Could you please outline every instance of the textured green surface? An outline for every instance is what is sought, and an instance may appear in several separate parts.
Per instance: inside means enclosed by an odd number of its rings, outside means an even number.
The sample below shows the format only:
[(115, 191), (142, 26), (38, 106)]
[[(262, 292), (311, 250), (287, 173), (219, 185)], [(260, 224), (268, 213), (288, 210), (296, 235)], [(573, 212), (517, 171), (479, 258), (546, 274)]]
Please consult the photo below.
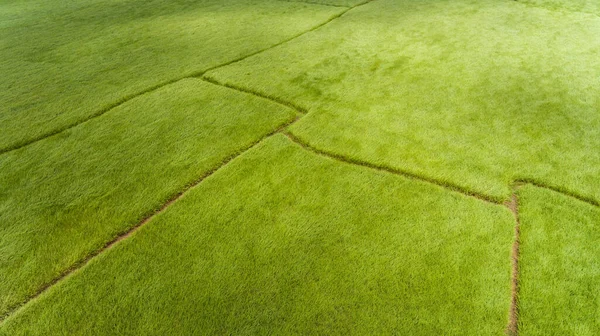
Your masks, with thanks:
[(596, 335), (600, 334), (600, 247), (600, 209), (554, 192), (533, 187), (526, 187), (519, 191), (521, 226), (520, 319), (521, 335)]
[(509, 1), (411, 1), (379, 0), (358, 8), (325, 27), (289, 43), (235, 64), (211, 72), (210, 76), (222, 81), (248, 87), (293, 101), (309, 109), (311, 113), (292, 128), (294, 134), (319, 149), (404, 170), (488, 195), (500, 200), (508, 198), (511, 182), (527, 178), (600, 201), (600, 17), (564, 12), (554, 12)]
[(551, 10), (558, 11), (579, 12), (600, 15), (600, 1), (596, 0), (519, 0), (519, 3), (545, 8)]
[(297, 2), (313, 4), (319, 4), (335, 6), (344, 6), (348, 7), (356, 5), (368, 1), (366, 0), (280, 0), (282, 1)]
[[(600, 1), (534, 0), (317, 0), (295, 1), (261, 0), (0, 0), (0, 156), (0, 334), (456, 334), (463, 335), (502, 334), (511, 320), (510, 299), (521, 299), (518, 320), (521, 334), (599, 334), (598, 253), (600, 191)], [(514, 220), (502, 204), (523, 181), (535, 183), (519, 190), (522, 219), (521, 294), (511, 294), (511, 249)], [(126, 233), (160, 208), (160, 214), (130, 236)], [(285, 132), (304, 149), (281, 135), (264, 137), (297, 119)], [(110, 250), (101, 249), (118, 236), (126, 238)], [(188, 188), (201, 178), (215, 173), (192, 190)], [(58, 281), (38, 297), (36, 293), (54, 281)], [(194, 78), (210, 68), (209, 78)], [(185, 191), (181, 200), (166, 202)], [(78, 271), (61, 278), (71, 267)]]
[(103, 116), (56, 136), (19, 150), (0, 156), (0, 315), (9, 307), (23, 300), (84, 256), (99, 248), (112, 238), (136, 224), (146, 215), (156, 209), (186, 186), (234, 154), (246, 148), (282, 124), (295, 118), (295, 111), (256, 97), (194, 79), (188, 79), (133, 100)]
[(512, 215), (506, 208), (447, 191), (439, 187), (364, 168), (325, 159), (305, 151), (280, 134), (262, 143), (214, 174), (135, 234), (27, 306), (3, 325), (0, 333), (8, 335), (33, 334), (47, 335), (150, 334), (250, 334), (401, 334), (422, 335), (501, 334), (505, 326), (509, 300), (510, 253), (514, 226)]
[(164, 82), (184, 77), (230, 61), (273, 45), (313, 27), (340, 12), (341, 8), (268, 0), (193, 0), (88, 0), (72, 1), (37, 0), (33, 1), (0, 1), (0, 122), (0, 151), (22, 144), (87, 118), (120, 101), (125, 97), (133, 95)]

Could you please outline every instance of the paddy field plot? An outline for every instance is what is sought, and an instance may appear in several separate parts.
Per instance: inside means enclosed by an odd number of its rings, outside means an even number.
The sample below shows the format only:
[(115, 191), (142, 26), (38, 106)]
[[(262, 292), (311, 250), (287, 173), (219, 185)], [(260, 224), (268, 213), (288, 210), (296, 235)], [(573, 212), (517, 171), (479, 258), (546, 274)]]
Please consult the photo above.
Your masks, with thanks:
[(600, 261), (600, 1), (545, 0), (371, 0), (234, 0), (218, 1), (14, 0), (0, 3), (0, 335), (207, 334), (595, 335), (600, 333)]

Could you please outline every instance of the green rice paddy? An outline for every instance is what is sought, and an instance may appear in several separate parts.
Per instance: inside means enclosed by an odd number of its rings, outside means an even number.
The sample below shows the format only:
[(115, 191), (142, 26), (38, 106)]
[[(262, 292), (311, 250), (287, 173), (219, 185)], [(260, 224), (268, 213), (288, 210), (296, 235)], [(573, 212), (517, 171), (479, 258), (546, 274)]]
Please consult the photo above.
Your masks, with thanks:
[(148, 0), (0, 0), (0, 335), (289, 335), (600, 335), (600, 50), (600, 0), (529, 0), (304, 0)]

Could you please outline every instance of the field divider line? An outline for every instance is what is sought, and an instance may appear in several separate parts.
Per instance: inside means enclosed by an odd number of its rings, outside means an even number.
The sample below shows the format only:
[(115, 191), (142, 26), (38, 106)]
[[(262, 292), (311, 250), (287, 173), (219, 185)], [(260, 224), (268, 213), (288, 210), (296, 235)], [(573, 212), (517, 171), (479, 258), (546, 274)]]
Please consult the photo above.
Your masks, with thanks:
[(221, 82), (211, 77), (204, 75), (194, 78), (207, 82), (211, 84), (223, 87), (258, 97), (258, 98), (268, 100), (274, 103), (290, 108), (303, 115), (308, 113), (308, 110), (292, 102), (284, 100), (275, 96), (267, 94), (262, 93), (258, 91), (236, 85), (232, 84), (226, 83)]
[(500, 202), (486, 195), (469, 191), (461, 187), (437, 180), (412, 173), (389, 167), (355, 159), (318, 149), (288, 131), (283, 132), (290, 140), (306, 150), (315, 154), (346, 163), (389, 173), (435, 185), (451, 191), (457, 192), (465, 196), (472, 197), (484, 202), (504, 206), (510, 210), (514, 217), (515, 222), (514, 231), (514, 239), (511, 252), (510, 301), (507, 326), (505, 330), (506, 334), (510, 336), (517, 336), (519, 331), (518, 329), (519, 309), (519, 279), (520, 267), (519, 263), (521, 239), (521, 224), (519, 212), (519, 199), (517, 193), (518, 189), (525, 185), (530, 185), (535, 187), (549, 190), (562, 195), (568, 197), (584, 202), (595, 207), (599, 207), (596, 200), (567, 192), (557, 188), (541, 184), (532, 180), (518, 179), (511, 184), (512, 193), (510, 199), (504, 202)]
[(508, 324), (506, 328), (506, 334), (509, 336), (518, 336), (519, 298), (519, 267), (520, 245), (520, 228), (519, 205), (519, 201), (517, 193), (518, 188), (522, 185), (518, 183), (514, 185), (513, 192), (510, 200), (505, 203), (507, 207), (513, 214), (515, 221), (514, 236), (514, 240), (512, 248), (511, 259), (512, 263), (511, 268), (511, 297), (508, 320)]
[(179, 77), (165, 81), (147, 88), (141, 91), (126, 96), (90, 115), (81, 119), (36, 137), (0, 149), (0, 155), (22, 148), (47, 138), (51, 137), (101, 116), (130, 101), (145, 94), (155, 91), (161, 88), (187, 78), (194, 78), (203, 77), (207, 72), (239, 62), (251, 57), (282, 45), (320, 28), (343, 16), (351, 10), (369, 3), (376, 0), (368, 0), (350, 7), (340, 7), (345, 9), (329, 18), (325, 21), (313, 27), (274, 44), (251, 53), (217, 65)]
[(8, 311), (0, 317), (0, 323), (49, 289), (89, 263), (93, 259), (111, 248), (118, 243), (132, 235), (149, 222), (156, 216), (164, 211), (181, 198), (191, 189), (198, 185), (207, 178), (225, 166), (234, 159), (240, 156), (268, 138), (276, 134), (285, 132), (283, 131), (296, 122), (307, 113), (307, 110), (295, 104), (270, 95), (265, 94), (252, 90), (229, 84), (224, 84), (214, 79), (202, 75), (198, 76), (190, 76), (166, 83), (163, 85), (154, 87), (141, 94), (148, 93), (181, 80), (190, 78), (203, 81), (207, 83), (254, 96), (271, 102), (293, 110), (296, 112), (295, 118), (281, 125), (250, 145), (245, 147), (227, 158), (218, 166), (211, 169), (205, 173), (199, 178), (192, 182), (187, 184), (183, 189), (174, 195), (168, 198), (168, 200), (156, 210), (154, 210), (138, 223), (126, 231), (119, 234), (100, 248), (94, 251), (79, 261), (72, 265), (52, 280), (38, 289), (35, 293), (22, 302), (8, 309)]
[(324, 3), (321, 3), (309, 1), (303, 1), (297, 0), (299, 1), (287, 0), (279, 0), (277, 1), (291, 3), (307, 4), (312, 5), (325, 6), (341, 8), (350, 8), (350, 6), (340, 5)]
[[(506, 205), (507, 203), (491, 196), (474, 191), (469, 190), (461, 186), (433, 178), (410, 172), (404, 170), (383, 165), (348, 157), (343, 155), (319, 149), (288, 131), (284, 133), (289, 139), (307, 150), (317, 154), (323, 156), (348, 163), (394, 174), (436, 185), (448, 190), (460, 193), (466, 196), (473, 197), (485, 202), (500, 205)], [(568, 192), (556, 187), (545, 185), (538, 182), (527, 179), (516, 179), (511, 185), (512, 190), (521, 186), (528, 184), (538, 188), (546, 189), (562, 195), (588, 204), (595, 207), (600, 207), (600, 203), (594, 199)]]
[(590, 197), (582, 196), (562, 188), (550, 186), (531, 179), (522, 178), (524, 179), (517, 179), (514, 181), (514, 185), (519, 185), (528, 184), (538, 188), (545, 189), (555, 192), (567, 197), (573, 198), (580, 201), (592, 206), (596, 207), (600, 207), (600, 202)]
[(239, 150), (235, 153), (223, 159), (221, 163), (204, 173), (198, 178), (190, 183), (186, 184), (183, 189), (173, 195), (164, 203), (155, 210), (153, 210), (148, 214), (139, 222), (125, 231), (118, 234), (111, 240), (98, 249), (92, 252), (66, 269), (53, 279), (39, 288), (35, 293), (31, 295), (22, 302), (15, 305), (7, 310), (0, 318), (0, 324), (20, 310), (20, 309), (46, 292), (53, 287), (84, 267), (90, 262), (112, 248), (120, 242), (128, 238), (147, 224), (154, 218), (168, 209), (173, 204), (179, 200), (192, 189), (199, 185), (206, 179), (229, 164), (230, 162), (244, 154), (275, 134), (281, 133), (288, 127), (300, 119), (298, 115), (293, 119), (282, 124), (259, 139)]
[(330, 158), (339, 161), (358, 166), (360, 166), (400, 176), (413, 180), (417, 180), (438, 186), (451, 191), (457, 192), (463, 195), (474, 198), (484, 202), (496, 205), (502, 205), (503, 203), (487, 195), (471, 191), (457, 185), (452, 184), (432, 178), (423, 176), (395, 168), (356, 159), (333, 153), (315, 148), (307, 142), (299, 138), (290, 132), (283, 132), (290, 140), (305, 149), (318, 155)]
[(317, 30), (327, 25), (337, 19), (342, 17), (350, 11), (354, 9), (365, 5), (376, 0), (367, 0), (350, 7), (339, 7), (346, 9), (332, 16), (327, 20), (305, 31), (295, 35), (287, 39), (281, 41), (273, 45), (230, 61), (222, 64), (211, 67), (203, 71), (196, 74), (195, 77), (199, 77), (209, 72), (217, 69), (223, 67), (237, 63), (261, 53), (262, 53), (280, 46), (298, 38), (302, 37), (302, 36)]
[(3, 148), (0, 148), (0, 155), (17, 150), (32, 144), (51, 137), (73, 128), (99, 117), (128, 102), (144, 95), (160, 89), (171, 84), (173, 84), (185, 78), (185, 77), (163, 82), (145, 89), (136, 93), (128, 95), (84, 118), (68, 124), (29, 140), (17, 143), (14, 145)]

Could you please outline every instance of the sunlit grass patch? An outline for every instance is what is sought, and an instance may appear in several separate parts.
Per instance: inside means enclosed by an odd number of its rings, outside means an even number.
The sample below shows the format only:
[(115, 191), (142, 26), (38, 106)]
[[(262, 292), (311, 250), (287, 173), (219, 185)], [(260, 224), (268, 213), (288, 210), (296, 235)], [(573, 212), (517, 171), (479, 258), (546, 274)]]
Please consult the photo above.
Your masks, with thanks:
[(0, 156), (0, 314), (5, 313), (8, 308), (24, 300), (85, 256), (136, 224), (205, 173), (217, 167), (225, 160), (248, 147), (283, 124), (294, 120), (297, 114), (293, 110), (254, 96), (189, 78), (133, 100), (103, 116), (56, 136)]
[(236, 159), (204, 181), (135, 234), (50, 290), (4, 323), (2, 333), (15, 335), (31, 333), (61, 335), (75, 330), (80, 334), (132, 333), (137, 334), (393, 334), (430, 335), (501, 334), (506, 324), (509, 301), (510, 254), (514, 224), (512, 215), (506, 208), (445, 190), (433, 185), (316, 156), (304, 150), (278, 134)]
[(585, 203), (551, 191), (528, 186), (519, 191), (521, 227), (520, 288), (520, 335), (598, 335), (600, 331), (600, 310), (598, 293), (600, 293), (600, 209)]
[(296, 40), (232, 65), (212, 71), (208, 75), (222, 81), (246, 86), (293, 101), (309, 110), (310, 114), (292, 127), (292, 133), (319, 149), (360, 160), (399, 169), (487, 195), (501, 201), (509, 198), (513, 181), (521, 179), (530, 179), (600, 201), (600, 57), (600, 17), (527, 6), (514, 1), (410, 1), (378, 0), (356, 9), (329, 25)]

